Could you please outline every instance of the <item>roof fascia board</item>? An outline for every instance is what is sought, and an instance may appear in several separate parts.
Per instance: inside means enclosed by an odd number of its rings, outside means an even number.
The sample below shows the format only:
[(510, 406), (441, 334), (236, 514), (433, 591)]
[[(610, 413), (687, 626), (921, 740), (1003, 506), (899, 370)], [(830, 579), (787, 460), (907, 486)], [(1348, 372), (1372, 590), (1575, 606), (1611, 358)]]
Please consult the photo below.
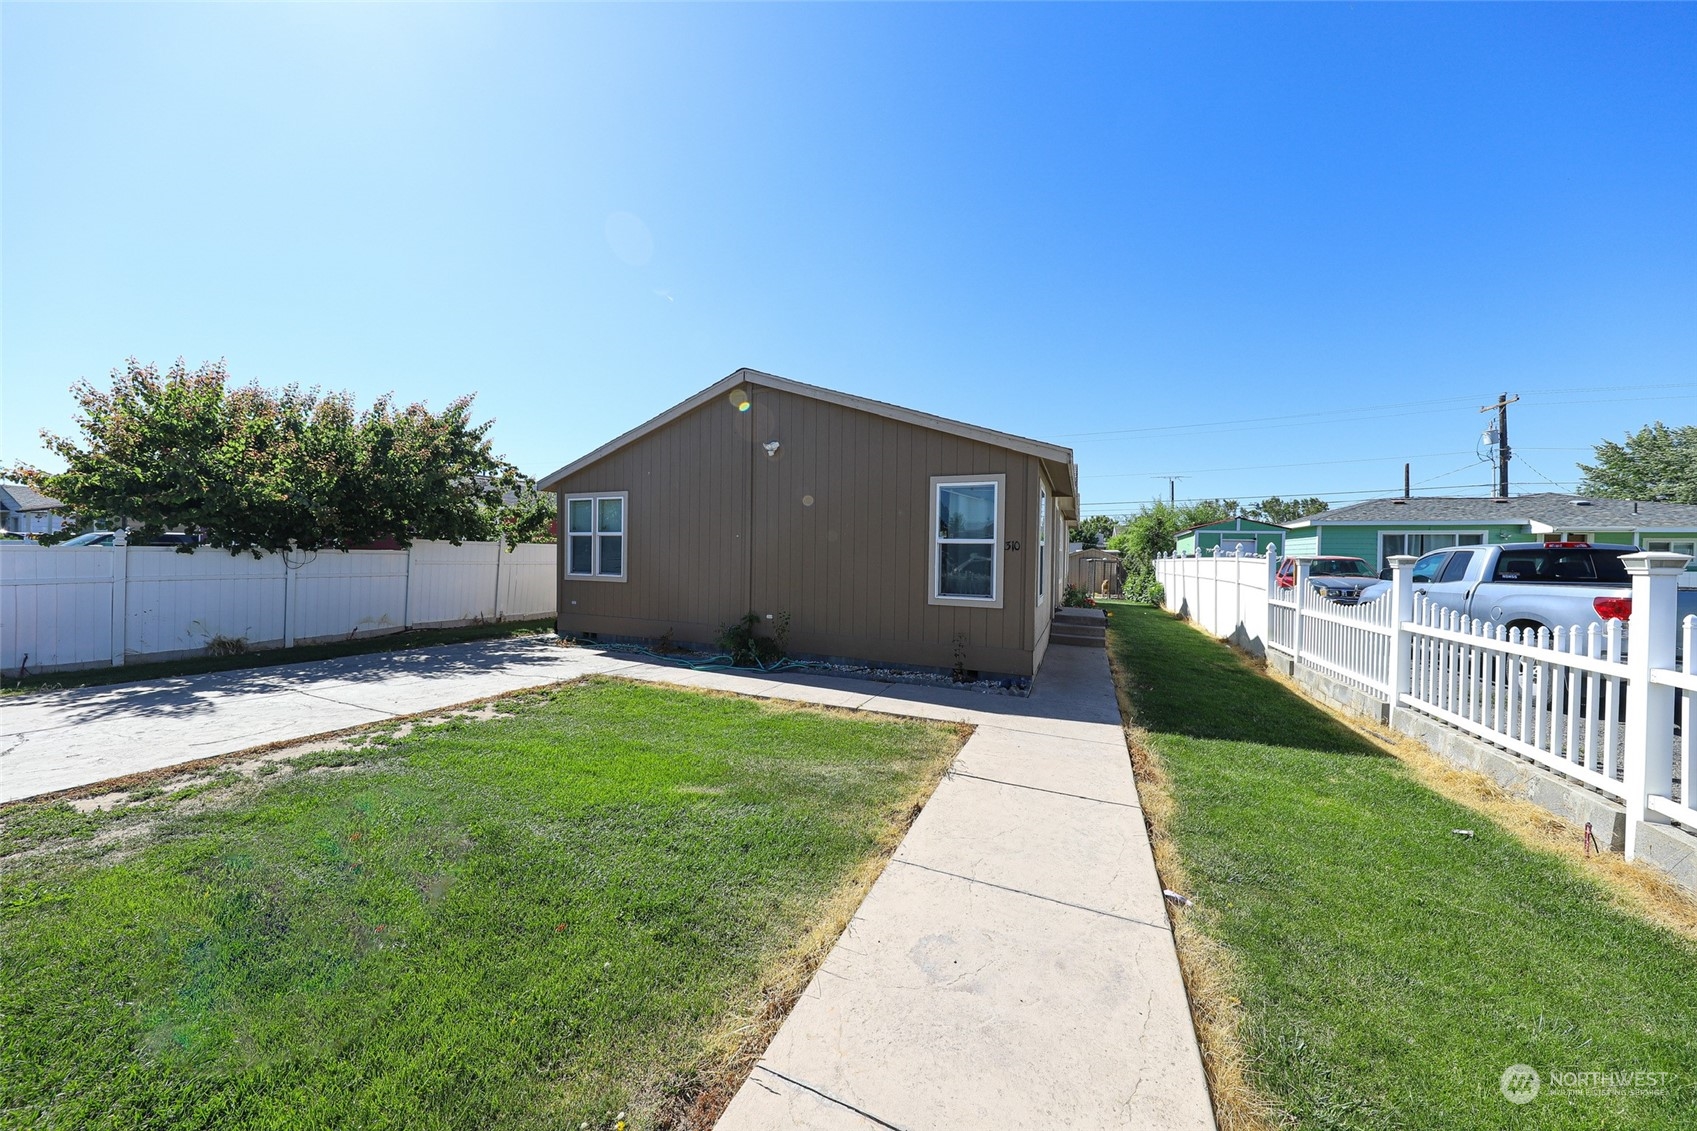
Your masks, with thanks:
[(1064, 447), (981, 427), (888, 403), (811, 385), (759, 371), (744, 370), (732, 375), (753, 383), (912, 424), (924, 428), (975, 440), (1030, 455), (1066, 467), (1072, 463), (1072, 451)]
[(739, 371), (717, 382), (691, 397), (608, 442), (584, 456), (537, 480), (538, 489), (545, 490), (552, 489), (562, 480), (632, 442), (657, 430), (738, 385)]
[(1030, 455), (1052, 464), (1063, 472), (1069, 494), (1076, 495), (1076, 469), (1070, 449), (971, 425), (911, 409), (819, 387), (748, 369), (740, 369), (677, 405), (537, 481), (539, 489), (553, 489), (561, 480), (744, 383), (783, 391)]

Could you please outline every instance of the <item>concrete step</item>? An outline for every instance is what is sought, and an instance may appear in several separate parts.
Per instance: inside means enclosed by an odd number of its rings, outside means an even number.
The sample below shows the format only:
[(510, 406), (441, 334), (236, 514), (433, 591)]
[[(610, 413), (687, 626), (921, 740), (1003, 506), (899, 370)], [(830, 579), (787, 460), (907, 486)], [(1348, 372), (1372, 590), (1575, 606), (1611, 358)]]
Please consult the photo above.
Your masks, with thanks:
[(1098, 647), (1105, 647), (1105, 630), (1082, 628), (1056, 622), (1051, 629), (1050, 640), (1051, 644), (1059, 644)]

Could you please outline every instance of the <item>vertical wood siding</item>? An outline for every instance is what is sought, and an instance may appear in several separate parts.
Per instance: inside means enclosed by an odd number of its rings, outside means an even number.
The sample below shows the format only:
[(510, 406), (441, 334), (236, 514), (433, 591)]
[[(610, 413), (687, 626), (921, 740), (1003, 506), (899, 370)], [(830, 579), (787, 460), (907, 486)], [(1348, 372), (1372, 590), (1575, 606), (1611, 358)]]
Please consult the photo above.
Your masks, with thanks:
[[(560, 497), (603, 491), (629, 491), (628, 582), (560, 579), (561, 631), (652, 638), (670, 631), (678, 642), (712, 643), (723, 625), (746, 613), (790, 615), (788, 647), (792, 653), (944, 668), (954, 665), (958, 637), (968, 669), (1030, 676), (1040, 622), (1045, 632), (1054, 600), (1035, 608), (1038, 461), (1032, 456), (779, 390), (754, 386), (751, 410), (743, 414), (727, 403), (708, 403), (561, 482)], [(929, 604), (930, 476), (999, 473), (1007, 476), (1002, 542), (1019, 541), (1019, 552), (998, 547), (1004, 599), (1001, 610)], [(780, 445), (772, 457), (761, 446), (771, 440)]]
[[(743, 414), (723, 400), (705, 405), (563, 481), (559, 486), (561, 529), (559, 617), (561, 632), (653, 638), (670, 631), (679, 642), (712, 643), (722, 626), (749, 610), (748, 567), (749, 474), (755, 409)], [(625, 582), (576, 579), (564, 575), (564, 499), (573, 494), (628, 491)]]

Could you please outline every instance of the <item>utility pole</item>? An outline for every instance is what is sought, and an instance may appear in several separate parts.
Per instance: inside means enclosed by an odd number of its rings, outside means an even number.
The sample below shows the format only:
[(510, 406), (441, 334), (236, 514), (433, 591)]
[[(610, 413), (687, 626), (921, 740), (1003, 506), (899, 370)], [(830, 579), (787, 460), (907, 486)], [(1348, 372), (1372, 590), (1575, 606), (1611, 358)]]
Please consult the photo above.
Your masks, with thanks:
[(1509, 465), (1512, 453), (1509, 443), (1507, 409), (1510, 404), (1515, 403), (1520, 399), (1517, 395), (1511, 398), (1505, 391), (1497, 403), (1480, 408), (1481, 412), (1496, 411), (1498, 415), (1495, 428), (1487, 430), (1487, 438), (1494, 431), (1498, 455), (1497, 462), (1498, 477), (1497, 497), (1507, 499), (1509, 495)]
[(1166, 479), (1169, 483), (1169, 505), (1176, 508), (1176, 481), (1188, 477), (1181, 475), (1168, 475), (1166, 476), (1155, 476), (1155, 478), (1162, 479)]

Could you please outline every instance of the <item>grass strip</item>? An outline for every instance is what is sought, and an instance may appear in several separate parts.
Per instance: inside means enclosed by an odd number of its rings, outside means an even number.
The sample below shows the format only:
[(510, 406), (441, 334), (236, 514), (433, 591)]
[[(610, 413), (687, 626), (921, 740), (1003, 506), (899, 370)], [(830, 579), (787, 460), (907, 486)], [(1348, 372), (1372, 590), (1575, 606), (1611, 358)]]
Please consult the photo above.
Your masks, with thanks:
[(283, 773), (208, 789), (153, 793), (110, 813), (79, 813), (66, 805), (19, 805), (3, 814), (5, 870), (0, 883), (0, 1119), (5, 1125), (104, 1128), (602, 1128), (699, 1125), (713, 1114), (701, 1099), (730, 1094), (725, 1075), (772, 1026), (772, 1005), (799, 986), (796, 963), (821, 953), (960, 743), (959, 727), (879, 719), (607, 680), (588, 680), (506, 701), (494, 720), (454, 720), (359, 749), (307, 757)]
[[(1227, 979), (1247, 1083), (1271, 1108), (1225, 1114), (1239, 1126), (1286, 1123), (1307, 1128), (1688, 1128), (1697, 1125), (1697, 943), (1634, 912), (1562, 854), (1530, 846), (1492, 818), (1426, 788), (1414, 771), (1364, 736), (1256, 670), (1245, 658), (1157, 609), (1113, 602), (1108, 642), (1137, 745), (1162, 776), (1171, 804), (1161, 823), (1197, 906), (1179, 917), (1221, 952), (1211, 967)], [(1519, 1064), (1538, 1070), (1542, 1091), (1528, 1103), (1510, 1103), (1500, 1088), (1505, 1070)]]

